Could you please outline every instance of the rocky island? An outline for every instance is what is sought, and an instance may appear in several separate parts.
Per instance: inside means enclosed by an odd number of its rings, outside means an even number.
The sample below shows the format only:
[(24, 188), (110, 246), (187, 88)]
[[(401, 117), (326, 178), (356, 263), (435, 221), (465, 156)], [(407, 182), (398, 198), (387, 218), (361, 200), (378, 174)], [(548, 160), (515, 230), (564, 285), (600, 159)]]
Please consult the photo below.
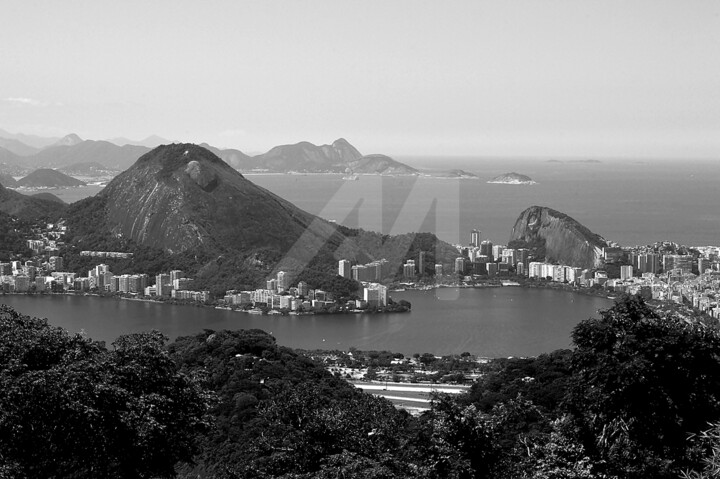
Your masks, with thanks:
[(513, 172), (500, 175), (486, 182), (488, 183), (495, 184), (524, 185), (530, 185), (538, 183), (529, 177), (525, 175), (520, 174)]

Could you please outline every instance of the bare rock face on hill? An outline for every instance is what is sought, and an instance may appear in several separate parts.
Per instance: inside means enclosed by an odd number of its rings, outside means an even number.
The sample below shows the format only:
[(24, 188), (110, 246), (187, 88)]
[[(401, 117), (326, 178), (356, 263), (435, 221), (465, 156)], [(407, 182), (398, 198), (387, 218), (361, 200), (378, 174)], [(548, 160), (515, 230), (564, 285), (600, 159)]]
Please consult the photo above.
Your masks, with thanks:
[(546, 261), (582, 268), (592, 268), (600, 265), (603, 254), (602, 250), (606, 245), (606, 241), (600, 236), (592, 232), (572, 218), (562, 213), (547, 207), (532, 206), (521, 213), (514, 226), (511, 234), (510, 241), (523, 241), (530, 245), (544, 245)]

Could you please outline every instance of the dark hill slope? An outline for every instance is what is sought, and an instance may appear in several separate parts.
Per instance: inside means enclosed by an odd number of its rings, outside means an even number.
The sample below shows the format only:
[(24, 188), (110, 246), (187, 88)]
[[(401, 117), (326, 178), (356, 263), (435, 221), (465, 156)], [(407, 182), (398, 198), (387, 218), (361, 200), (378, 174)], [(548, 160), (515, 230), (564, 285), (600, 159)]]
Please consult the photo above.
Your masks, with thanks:
[(18, 186), (32, 188), (68, 187), (81, 186), (86, 184), (82, 181), (56, 170), (42, 168), (44, 169), (37, 169), (25, 177), (24, 177), (17, 181)]
[(585, 268), (592, 268), (600, 265), (602, 257), (602, 250), (606, 245), (606, 241), (572, 218), (567, 215), (547, 207), (532, 206), (521, 213), (514, 226), (510, 238), (510, 242), (519, 241), (525, 242), (529, 245), (544, 245), (546, 261), (571, 266)]
[(28, 196), (16, 192), (8, 189), (0, 184), (0, 211), (7, 214), (30, 220), (45, 219), (52, 219), (58, 217), (64, 210), (64, 205), (50, 200)]
[(64, 205), (65, 203), (62, 199), (51, 193), (47, 192), (41, 192), (43, 193), (38, 193), (30, 195), (34, 198), (46, 200), (62, 204)]
[(13, 188), (17, 187), (17, 182), (14, 178), (14, 177), (8, 174), (2, 173), (0, 173), (0, 185), (11, 188)]

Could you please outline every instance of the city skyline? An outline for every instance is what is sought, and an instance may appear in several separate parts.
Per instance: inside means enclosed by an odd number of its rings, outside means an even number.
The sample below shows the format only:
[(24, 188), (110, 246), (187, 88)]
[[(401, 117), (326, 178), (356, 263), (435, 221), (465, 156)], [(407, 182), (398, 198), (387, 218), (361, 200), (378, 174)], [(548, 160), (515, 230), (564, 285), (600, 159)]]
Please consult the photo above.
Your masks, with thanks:
[(214, 2), (211, 7), (193, 2), (78, 2), (66, 3), (11, 2), (5, 6), (0, 59), (10, 73), (0, 81), (0, 128), (11, 132), (59, 137), (70, 133), (96, 140), (124, 137), (139, 140), (155, 134), (172, 141), (204, 142), (257, 154), (277, 145), (307, 141), (323, 145), (343, 136), (365, 154), (456, 156), (711, 158), (720, 157), (720, 64), (713, 55), (720, 43), (720, 4), (708, 1), (558, 2), (361, 2)]

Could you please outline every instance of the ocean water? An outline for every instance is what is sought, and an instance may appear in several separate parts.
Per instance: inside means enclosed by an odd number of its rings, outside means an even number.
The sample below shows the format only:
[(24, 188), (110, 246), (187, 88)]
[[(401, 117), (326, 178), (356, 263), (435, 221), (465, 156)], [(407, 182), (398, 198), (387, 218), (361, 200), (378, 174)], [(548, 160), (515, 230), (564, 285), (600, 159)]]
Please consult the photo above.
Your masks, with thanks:
[[(604, 238), (627, 246), (666, 241), (695, 246), (720, 244), (720, 163), (712, 161), (650, 160), (602, 160), (598, 162), (453, 158), (397, 158), (410, 165), (426, 169), (463, 169), (478, 175), (479, 179), (456, 179), (362, 176), (356, 181), (346, 181), (339, 175), (247, 175), (249, 179), (310, 212), (351, 227), (359, 227), (389, 234), (412, 232), (434, 232), (443, 240), (453, 243), (468, 243), (471, 229), (481, 229), (483, 239), (489, 239), (496, 244), (506, 244), (515, 221), (523, 210), (531, 205), (548, 206), (569, 215)], [(530, 176), (538, 184), (525, 186), (489, 184), (485, 182), (508, 171)]]

